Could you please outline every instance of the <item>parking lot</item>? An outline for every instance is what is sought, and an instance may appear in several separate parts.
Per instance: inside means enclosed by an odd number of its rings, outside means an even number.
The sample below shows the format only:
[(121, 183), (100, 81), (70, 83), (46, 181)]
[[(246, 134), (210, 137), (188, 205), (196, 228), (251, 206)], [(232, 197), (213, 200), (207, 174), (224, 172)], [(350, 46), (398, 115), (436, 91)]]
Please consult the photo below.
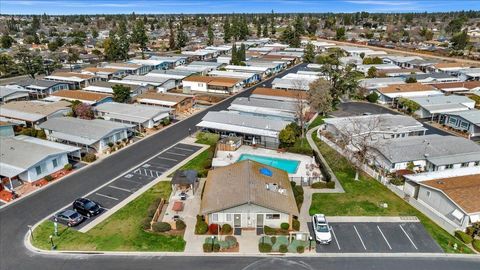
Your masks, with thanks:
[[(316, 249), (318, 253), (403, 253), (407, 252), (422, 253), (443, 253), (442, 249), (430, 236), (426, 231), (420, 222), (330, 222), (332, 237), (332, 242), (327, 245), (323, 245), (317, 244)], [(314, 237), (311, 224), (309, 222), (309, 229), (312, 236)]]
[[(154, 180), (159, 177), (165, 172), (169, 170), (179, 163), (186, 159), (197, 151), (202, 148), (199, 146), (184, 144), (177, 144), (172, 147), (162, 152), (153, 158), (144, 163), (121, 176), (115, 179), (115, 180), (85, 196), (87, 198), (97, 202), (103, 207), (103, 211), (100, 215), (87, 219), (79, 225), (73, 228), (80, 230), (89, 224), (104, 213), (120, 203), (134, 193)], [(65, 209), (71, 209), (71, 207)]]

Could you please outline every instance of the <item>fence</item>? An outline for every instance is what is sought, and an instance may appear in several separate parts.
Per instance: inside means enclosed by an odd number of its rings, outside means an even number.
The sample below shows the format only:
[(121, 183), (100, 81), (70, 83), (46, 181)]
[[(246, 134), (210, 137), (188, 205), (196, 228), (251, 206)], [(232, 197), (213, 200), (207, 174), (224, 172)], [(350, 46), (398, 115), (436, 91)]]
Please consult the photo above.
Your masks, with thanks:
[(152, 225), (157, 222), (159, 218), (162, 211), (163, 207), (164, 206), (166, 202), (165, 199), (161, 199), (161, 200), (158, 206), (152, 219), (150, 223), (150, 229), (152, 229)]
[(320, 177), (289, 177), (291, 182), (292, 181), (293, 181), (303, 186), (310, 186), (311, 184), (322, 180), (322, 178)]

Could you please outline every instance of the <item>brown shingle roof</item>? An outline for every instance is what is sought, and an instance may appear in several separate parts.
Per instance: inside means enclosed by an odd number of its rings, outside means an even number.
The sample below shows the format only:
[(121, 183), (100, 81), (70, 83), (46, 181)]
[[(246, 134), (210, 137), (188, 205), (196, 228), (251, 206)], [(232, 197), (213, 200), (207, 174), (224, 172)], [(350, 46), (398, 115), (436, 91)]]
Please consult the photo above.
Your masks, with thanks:
[[(294, 197), (288, 175), (285, 171), (261, 164), (257, 162), (249, 160), (244, 160), (231, 165), (215, 169), (209, 172), (204, 189), (201, 205), (201, 214), (207, 214), (223, 210), (250, 203), (263, 207), (284, 213), (298, 215), (298, 209)], [(266, 184), (275, 183), (281, 188), (286, 190), (283, 194), (277, 191), (267, 189)], [(259, 172), (261, 168), (266, 168), (272, 172), (272, 176), (267, 176)]]
[(408, 83), (406, 84), (394, 84), (384, 87), (378, 89), (379, 92), (384, 93), (388, 93), (407, 92), (413, 92), (428, 91), (432, 91), (437, 89), (431, 85), (418, 83)]
[(433, 188), (442, 191), (446, 195), (465, 211), (468, 213), (475, 213), (480, 212), (480, 173), (475, 175), (463, 176), (448, 178), (425, 181), (419, 183)]
[(1, 108), (19, 111), (29, 113), (34, 113), (44, 115), (49, 115), (62, 109), (68, 108), (72, 104), (66, 101), (50, 102), (23, 101), (14, 101), (2, 105)]
[(137, 99), (152, 99), (164, 101), (174, 102), (179, 103), (185, 100), (186, 99), (192, 98), (194, 97), (182, 95), (167, 94), (163, 93), (150, 92), (146, 92), (138, 96)]
[(292, 98), (297, 98), (300, 96), (301, 99), (307, 99), (308, 95), (306, 91), (290, 90), (275, 89), (258, 87), (251, 93), (253, 94), (270, 96), (274, 96)]
[(480, 81), (467, 81), (463, 82), (453, 82), (445, 83), (431, 84), (438, 89), (458, 88), (463, 87), (469, 89), (480, 87)]
[(56, 72), (52, 74), (52, 76), (67, 77), (76, 77), (84, 79), (90, 79), (95, 77), (95, 76), (87, 74), (78, 73), (74, 72)]
[(445, 62), (443, 63), (439, 63), (432, 65), (436, 68), (457, 68), (455, 67), (466, 68), (471, 67), (471, 65), (463, 63), (451, 62)]
[(110, 95), (106, 94), (77, 90), (60, 90), (50, 95), (62, 98), (75, 99), (79, 100), (92, 101), (94, 102), (99, 101), (105, 98), (110, 97)]
[(182, 81), (202, 82), (206, 83), (209, 85), (231, 87), (233, 86), (241, 80), (237, 78), (224, 77), (202, 76), (190, 76), (186, 78)]
[(195, 76), (190, 76), (182, 80), (184, 81), (201, 82), (207, 83), (211, 81), (214, 77), (204, 76), (197, 76), (193, 75)]

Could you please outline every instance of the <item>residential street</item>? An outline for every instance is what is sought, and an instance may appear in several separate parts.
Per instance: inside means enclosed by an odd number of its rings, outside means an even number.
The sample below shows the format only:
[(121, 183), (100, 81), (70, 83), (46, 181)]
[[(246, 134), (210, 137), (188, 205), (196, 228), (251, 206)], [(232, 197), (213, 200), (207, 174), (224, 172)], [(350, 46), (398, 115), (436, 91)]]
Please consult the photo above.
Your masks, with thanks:
[[(215, 257), (186, 257), (181, 255), (169, 257), (148, 255), (142, 256), (67, 254), (53, 256), (41, 254), (34, 254), (26, 249), (23, 242), (28, 229), (27, 225), (33, 225), (54, 211), (70, 203), (77, 198), (104, 184), (114, 178), (130, 170), (161, 151), (175, 144), (189, 134), (189, 128), (194, 129), (196, 124), (209, 111), (226, 109), (230, 104), (232, 97), (206, 110), (137, 143), (117, 153), (97, 162), (82, 170), (52, 185), (48, 185), (45, 189), (0, 210), (0, 270), (19, 269), (23, 270), (86, 269), (118, 270), (123, 269), (387, 269), (391, 270), (400, 269), (456, 269), (460, 270), (478, 269), (479, 258), (427, 258), (389, 257), (311, 258), (296, 258), (292, 259), (278, 258), (226, 257), (219, 256)], [(239, 96), (247, 96), (253, 89), (249, 89), (239, 94)], [(272, 78), (265, 83), (271, 83)]]

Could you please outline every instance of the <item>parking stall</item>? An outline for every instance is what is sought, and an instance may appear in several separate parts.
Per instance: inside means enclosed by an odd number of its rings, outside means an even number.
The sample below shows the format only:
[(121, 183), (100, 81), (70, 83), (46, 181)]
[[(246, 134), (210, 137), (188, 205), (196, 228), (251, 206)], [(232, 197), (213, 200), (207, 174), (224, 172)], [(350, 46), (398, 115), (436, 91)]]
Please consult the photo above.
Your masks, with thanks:
[[(323, 245), (317, 244), (316, 249), (318, 253), (404, 253), (408, 252), (419, 253), (442, 253), (443, 251), (439, 245), (433, 240), (420, 222), (330, 222), (332, 237), (332, 242), (327, 245)], [(314, 236), (311, 225), (309, 223), (309, 229), (312, 236)]]
[[(102, 206), (103, 210), (101, 214), (87, 219), (79, 225), (73, 228), (80, 230), (97, 218), (126, 199), (131, 195), (153, 181), (172, 168), (189, 157), (202, 148), (199, 146), (179, 143), (168, 149), (162, 152), (153, 158), (117, 178), (113, 181), (98, 189), (90, 193), (84, 197), (97, 202)], [(69, 207), (64, 209), (72, 209), (71, 205)]]

